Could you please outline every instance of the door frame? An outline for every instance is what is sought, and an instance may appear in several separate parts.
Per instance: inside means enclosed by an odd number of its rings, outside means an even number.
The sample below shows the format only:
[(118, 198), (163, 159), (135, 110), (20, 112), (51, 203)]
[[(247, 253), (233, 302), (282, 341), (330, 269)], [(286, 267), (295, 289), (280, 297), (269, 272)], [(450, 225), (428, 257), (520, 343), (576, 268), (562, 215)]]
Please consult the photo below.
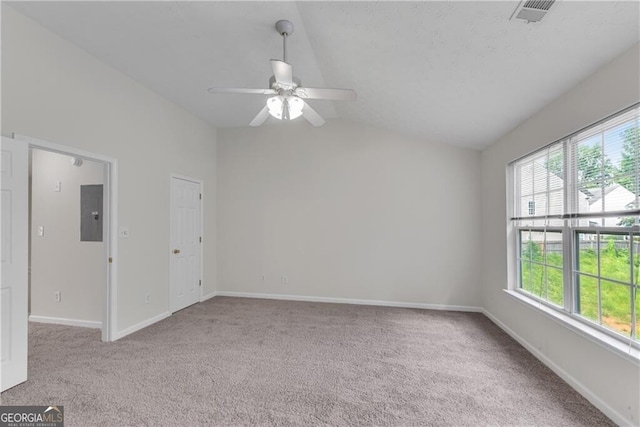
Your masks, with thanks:
[[(200, 235), (202, 239), (199, 246), (200, 268), (199, 274), (200, 278), (199, 295), (198, 302), (202, 302), (204, 283), (202, 282), (204, 279), (204, 268), (203, 249), (205, 236), (204, 235), (204, 196), (203, 181), (199, 179), (171, 172), (169, 180), (169, 212), (170, 220), (168, 233), (169, 233), (168, 246), (169, 262), (169, 266), (171, 266), (171, 261), (170, 254), (172, 249), (171, 232), (171, 210), (172, 196), (171, 191), (173, 179), (178, 179), (198, 184), (201, 197), (200, 202)], [(169, 282), (168, 291), (169, 312), (171, 312), (171, 293), (172, 291), (171, 282)], [(171, 269), (169, 272), (169, 281), (171, 281)]]
[(66, 155), (78, 157), (105, 165), (105, 169), (103, 203), (109, 208), (105, 210), (106, 217), (103, 225), (105, 229), (104, 236), (105, 250), (104, 257), (106, 268), (106, 285), (103, 296), (102, 333), (102, 341), (108, 342), (117, 339), (117, 288), (118, 232), (118, 162), (115, 158), (94, 153), (71, 147), (14, 133), (13, 138), (27, 143), (31, 154), (31, 149), (36, 149)]

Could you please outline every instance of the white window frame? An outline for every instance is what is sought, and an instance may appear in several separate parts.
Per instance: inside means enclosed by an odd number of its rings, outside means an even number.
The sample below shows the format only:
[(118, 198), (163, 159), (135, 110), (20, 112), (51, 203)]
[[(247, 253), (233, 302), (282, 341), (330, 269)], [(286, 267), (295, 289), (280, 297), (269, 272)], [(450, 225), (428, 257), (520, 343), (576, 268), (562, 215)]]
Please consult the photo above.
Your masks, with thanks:
[[(640, 226), (624, 227), (596, 227), (578, 226), (576, 218), (582, 216), (566, 213), (572, 206), (570, 202), (576, 200), (579, 191), (577, 183), (578, 179), (577, 162), (573, 155), (575, 151), (572, 146), (576, 144), (575, 136), (608, 121), (631, 110), (640, 108), (638, 103), (542, 148), (510, 163), (508, 177), (510, 212), (508, 223), (511, 250), (509, 256), (510, 274), (509, 291), (515, 291), (523, 299), (532, 303), (548, 314), (556, 312), (555, 317), (575, 325), (577, 323), (581, 332), (585, 331), (597, 341), (608, 340), (606, 336), (634, 348), (636, 357), (640, 348), (640, 333), (637, 333), (637, 323), (640, 323), (640, 313), (636, 313), (635, 299), (640, 298), (640, 283), (634, 284), (634, 250), (633, 237), (640, 235)], [(632, 332), (630, 336), (626, 336), (598, 324), (581, 315), (577, 311), (578, 306), (577, 295), (577, 264), (579, 253), (576, 245), (580, 233), (597, 234), (628, 234), (630, 241), (631, 273), (628, 285), (631, 293), (631, 304)], [(530, 158), (554, 145), (562, 143), (564, 158), (563, 188), (564, 204), (562, 215), (548, 215), (549, 200), (544, 215), (530, 215), (531, 203), (527, 205), (529, 217), (521, 216), (522, 203), (516, 181), (520, 179), (516, 166), (519, 161)], [(521, 236), (523, 231), (544, 232), (561, 232), (563, 249), (563, 305), (559, 306), (522, 289)], [(537, 226), (516, 224), (520, 219), (544, 219), (546, 225), (549, 219), (561, 220), (563, 225), (549, 225)], [(640, 208), (624, 212), (624, 216), (640, 216)], [(622, 216), (620, 212), (599, 213), (598, 216)], [(597, 280), (609, 280), (598, 272)], [(602, 311), (602, 301), (598, 300), (598, 312)]]

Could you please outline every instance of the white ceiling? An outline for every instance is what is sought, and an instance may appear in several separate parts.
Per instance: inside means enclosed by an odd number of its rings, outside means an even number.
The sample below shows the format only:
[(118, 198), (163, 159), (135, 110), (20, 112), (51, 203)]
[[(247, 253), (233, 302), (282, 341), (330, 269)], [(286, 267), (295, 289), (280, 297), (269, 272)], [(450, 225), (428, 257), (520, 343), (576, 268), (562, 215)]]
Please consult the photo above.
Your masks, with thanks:
[(269, 59), (282, 57), (282, 40), (273, 27), (278, 19), (289, 19), (295, 23), (295, 31), (288, 41), (288, 59), (304, 86), (354, 88), (359, 100), (351, 102), (308, 101), (324, 118), (344, 118), (419, 136), (427, 140), (476, 148), (487, 146), (568, 89), (640, 40), (640, 2), (580, 2), (559, 0), (541, 23), (531, 24), (508, 20), (519, 2), (452, 1), (433, 2), (9, 2), (12, 7), (114, 67), (217, 127), (245, 127), (265, 103), (261, 96), (208, 94), (207, 87), (266, 87), (271, 73)]

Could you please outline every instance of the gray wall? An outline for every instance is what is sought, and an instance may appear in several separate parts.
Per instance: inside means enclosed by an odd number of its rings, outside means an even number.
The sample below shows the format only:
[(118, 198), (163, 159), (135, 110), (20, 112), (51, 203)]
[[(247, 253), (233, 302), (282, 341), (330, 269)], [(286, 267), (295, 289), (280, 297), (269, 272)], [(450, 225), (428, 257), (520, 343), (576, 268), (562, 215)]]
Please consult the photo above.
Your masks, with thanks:
[[(479, 227), (480, 155), (478, 151), (448, 146), (335, 119), (316, 129), (301, 120), (297, 122), (254, 129), (225, 129), (219, 131), (219, 223), (220, 290), (225, 291), (418, 303), (448, 306), (480, 307), (480, 231)], [(288, 276), (288, 283), (282, 283), (282, 275)]]

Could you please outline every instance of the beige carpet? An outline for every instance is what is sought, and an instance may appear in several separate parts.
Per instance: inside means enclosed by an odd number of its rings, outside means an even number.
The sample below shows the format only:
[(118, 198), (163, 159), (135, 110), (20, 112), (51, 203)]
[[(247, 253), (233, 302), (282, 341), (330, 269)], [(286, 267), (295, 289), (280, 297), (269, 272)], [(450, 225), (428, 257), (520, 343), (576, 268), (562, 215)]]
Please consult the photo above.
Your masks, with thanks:
[(607, 426), (613, 423), (524, 349), (481, 314), (330, 304), (260, 300), (218, 297), (182, 311), (161, 322), (113, 343), (102, 343), (97, 330), (40, 324), (30, 324), (29, 381), (2, 394), (2, 405), (65, 405), (66, 426), (125, 426), (150, 425), (173, 426), (214, 425), (387, 425), (408, 426), (440, 425), (471, 426), (484, 425)]

